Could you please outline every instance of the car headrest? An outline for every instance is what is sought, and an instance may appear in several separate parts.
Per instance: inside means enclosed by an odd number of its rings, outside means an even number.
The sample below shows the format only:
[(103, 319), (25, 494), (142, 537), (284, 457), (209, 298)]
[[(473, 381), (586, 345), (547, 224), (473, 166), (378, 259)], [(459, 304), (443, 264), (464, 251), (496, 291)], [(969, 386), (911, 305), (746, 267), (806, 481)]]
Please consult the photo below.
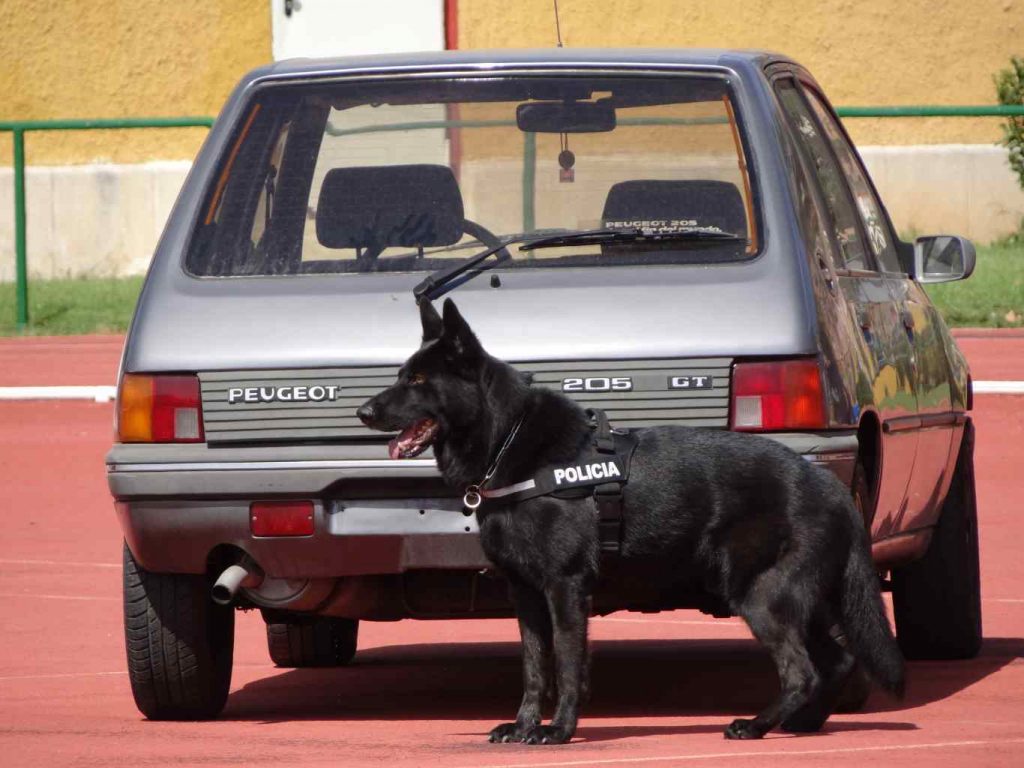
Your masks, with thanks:
[[(658, 229), (658, 224), (647, 224), (643, 222), (657, 222), (664, 228), (686, 227), (717, 227), (723, 231), (746, 237), (746, 208), (738, 188), (733, 183), (711, 180), (666, 181), (662, 180), (631, 180), (613, 185), (607, 196), (602, 216), (602, 225), (609, 228), (636, 226), (651, 226)], [(685, 222), (673, 226), (672, 222)]]
[(328, 172), (322, 184), (316, 214), (316, 231), (319, 242), (327, 248), (382, 249), (388, 247), (428, 247), (454, 244), (462, 237), (464, 214), (462, 197), (452, 171), (445, 165), (396, 165), (392, 166), (336, 168)]

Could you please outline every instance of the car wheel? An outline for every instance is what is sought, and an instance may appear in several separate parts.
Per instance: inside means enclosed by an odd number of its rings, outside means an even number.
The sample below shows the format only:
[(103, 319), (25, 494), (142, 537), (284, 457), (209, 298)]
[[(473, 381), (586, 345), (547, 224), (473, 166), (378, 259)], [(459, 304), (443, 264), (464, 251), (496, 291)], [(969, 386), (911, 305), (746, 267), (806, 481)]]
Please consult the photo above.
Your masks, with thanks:
[(270, 656), (275, 665), (288, 668), (303, 667), (328, 667), (345, 666), (351, 662), (357, 650), (358, 620), (339, 618), (312, 618), (287, 622), (267, 623), (267, 639)]
[(899, 644), (907, 659), (964, 659), (976, 656), (981, 646), (982, 630), (977, 519), (973, 458), (974, 436), (973, 427), (968, 421), (953, 478), (929, 547), (922, 559), (892, 571), (894, 614)]
[(227, 698), (232, 671), (234, 628), (234, 608), (217, 606), (211, 599), (209, 581), (202, 575), (150, 573), (141, 568), (125, 545), (123, 557), (124, 624), (129, 678), (136, 705), (147, 718), (155, 720), (196, 720), (214, 718), (223, 708)]

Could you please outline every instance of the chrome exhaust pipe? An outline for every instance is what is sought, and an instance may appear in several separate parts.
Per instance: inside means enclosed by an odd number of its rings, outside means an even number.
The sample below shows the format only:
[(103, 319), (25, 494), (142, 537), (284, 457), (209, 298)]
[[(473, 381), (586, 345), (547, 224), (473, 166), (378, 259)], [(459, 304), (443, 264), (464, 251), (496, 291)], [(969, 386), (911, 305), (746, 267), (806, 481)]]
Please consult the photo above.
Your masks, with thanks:
[(226, 568), (219, 576), (212, 588), (211, 595), (213, 601), (219, 605), (226, 606), (233, 604), (240, 587), (257, 587), (262, 583), (264, 574), (257, 564), (247, 556), (243, 556), (238, 562)]

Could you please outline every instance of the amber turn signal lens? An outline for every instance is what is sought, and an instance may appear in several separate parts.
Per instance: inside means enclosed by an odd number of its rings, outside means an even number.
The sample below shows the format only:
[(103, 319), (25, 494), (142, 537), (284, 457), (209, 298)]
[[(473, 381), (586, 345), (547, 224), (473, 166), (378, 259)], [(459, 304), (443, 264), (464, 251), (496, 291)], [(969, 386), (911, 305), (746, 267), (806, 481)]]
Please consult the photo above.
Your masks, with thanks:
[(122, 379), (118, 397), (118, 414), (117, 427), (118, 439), (122, 442), (152, 442), (152, 422), (153, 378), (149, 376), (130, 374), (125, 374)]

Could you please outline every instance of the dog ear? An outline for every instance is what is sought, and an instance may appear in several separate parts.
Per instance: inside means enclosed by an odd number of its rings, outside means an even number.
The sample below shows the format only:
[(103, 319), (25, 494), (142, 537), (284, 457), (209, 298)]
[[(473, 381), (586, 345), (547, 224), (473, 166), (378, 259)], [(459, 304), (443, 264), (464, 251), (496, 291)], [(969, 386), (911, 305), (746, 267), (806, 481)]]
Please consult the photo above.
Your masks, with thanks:
[(443, 306), (443, 336), (456, 356), (464, 358), (474, 356), (483, 351), (479, 342), (451, 299), (446, 299)]
[(440, 316), (432, 304), (428, 299), (424, 298), (419, 304), (422, 329), (422, 341), (425, 343), (437, 339), (442, 335), (444, 328), (443, 322)]

